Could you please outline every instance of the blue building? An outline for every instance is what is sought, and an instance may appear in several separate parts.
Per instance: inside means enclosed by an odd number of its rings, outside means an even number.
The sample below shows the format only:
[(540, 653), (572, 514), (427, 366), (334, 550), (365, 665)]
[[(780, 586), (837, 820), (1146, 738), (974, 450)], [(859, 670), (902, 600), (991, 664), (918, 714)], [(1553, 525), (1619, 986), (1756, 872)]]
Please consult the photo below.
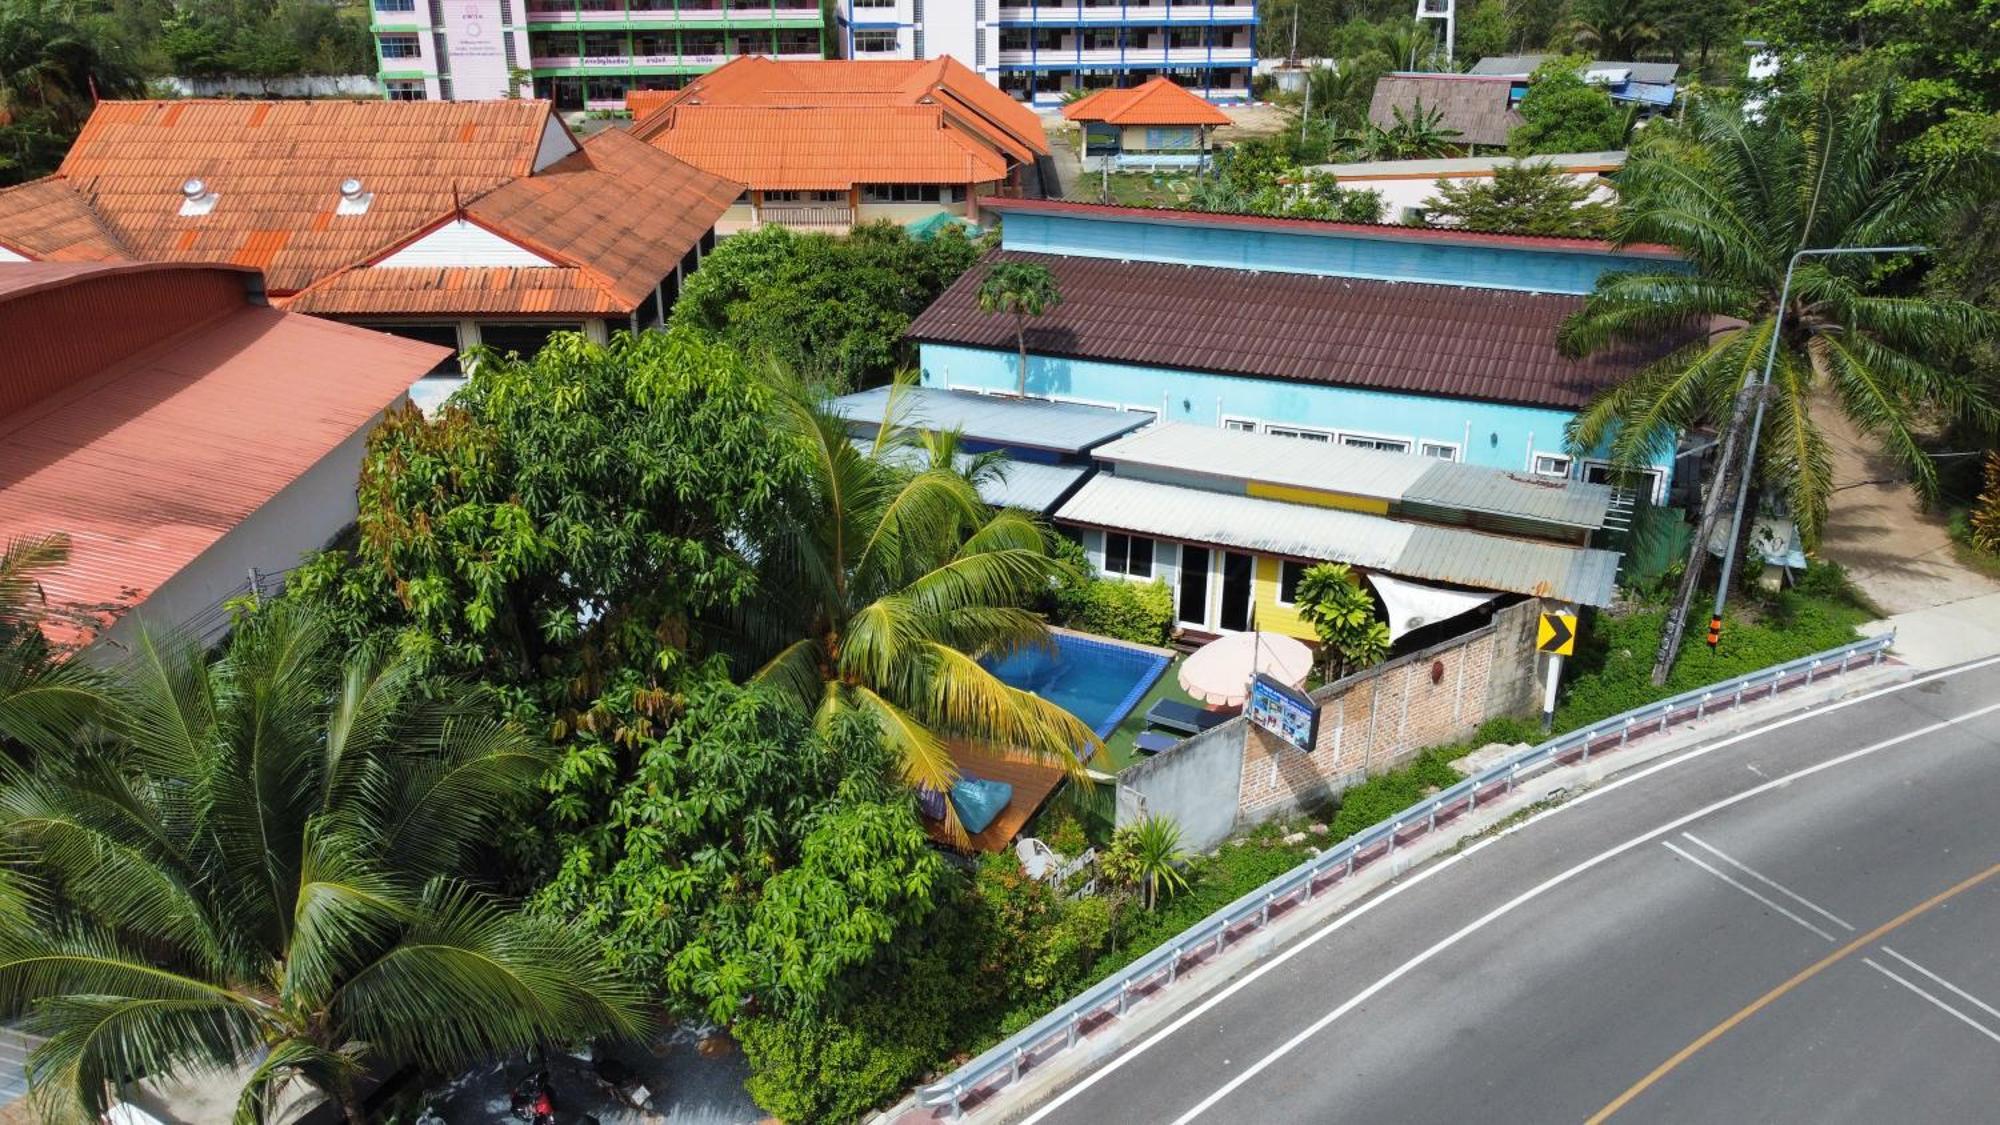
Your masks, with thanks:
[(1248, 100), (1256, 59), (1257, 3), (1251, 0), (965, 0), (838, 0), (834, 10), (837, 43), (843, 56), (858, 59), (928, 59), (950, 54), (1020, 100), (1054, 107), (1071, 91), (1134, 86), (1162, 76), (1215, 102)]
[[(1658, 267), (1675, 256), (1663, 247), (1615, 247), (1589, 241), (1023, 200), (995, 200), (990, 207), (1005, 220), (997, 260), (1037, 261), (1055, 273), (1064, 301), (1026, 327), (1029, 361), (1023, 387), (1011, 319), (979, 312), (975, 293), (985, 270), (971, 270), (912, 324), (925, 386), (1010, 394), (1139, 412), (1156, 419), (1441, 459), (1531, 475), (1611, 481), (1608, 462), (1566, 449), (1565, 426), (1593, 396), (1686, 341), (1671, 337), (1576, 359), (1556, 350), (1555, 331), (1606, 271)], [(1623, 481), (1660, 500), (1671, 481), (1673, 458), (1661, 457), (1642, 481)]]

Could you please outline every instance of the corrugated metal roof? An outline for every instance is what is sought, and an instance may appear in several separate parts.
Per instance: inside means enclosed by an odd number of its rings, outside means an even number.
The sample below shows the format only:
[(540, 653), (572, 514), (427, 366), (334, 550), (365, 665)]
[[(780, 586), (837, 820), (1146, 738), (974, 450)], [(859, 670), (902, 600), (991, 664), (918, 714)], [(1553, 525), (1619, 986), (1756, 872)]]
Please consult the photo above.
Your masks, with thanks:
[(1370, 450), (1280, 436), (1168, 422), (1128, 436), (1093, 451), (1096, 459), (1121, 464), (1144, 465), (1232, 480), (1257, 481), (1399, 502), (1427, 504), (1581, 528), (1599, 528), (1612, 500), (1609, 486), (1494, 469), (1399, 453)]
[[(985, 479), (979, 483), (979, 495), (984, 502), (995, 507), (1017, 509), (1046, 516), (1093, 468), (1081, 465), (1054, 465), (1022, 461), (1008, 461), (1000, 479)], [(914, 465), (923, 463), (922, 455), (916, 449), (904, 448), (893, 455), (898, 461)], [(866, 454), (872, 449), (872, 439), (865, 437), (853, 437), (851, 442)], [(958, 462), (961, 470), (970, 464), (973, 456), (961, 454)]]
[[(1577, 358), (1562, 355), (1555, 343), (1559, 324), (1584, 304), (1581, 296), (1222, 268), (1000, 250), (983, 261), (1036, 262), (1055, 274), (1063, 303), (1026, 323), (1025, 342), (1032, 353), (1447, 397), (1576, 409), (1690, 339), (1688, 332), (1661, 332)], [(970, 269), (912, 322), (907, 334), (917, 340), (1014, 351), (1014, 321), (980, 311), (976, 295), (988, 269)]]
[(1628, 158), (1625, 149), (1593, 152), (1554, 154), (1540, 154), (1528, 157), (1498, 156), (1373, 161), (1311, 165), (1303, 170), (1333, 175), (1339, 180), (1368, 179), (1429, 179), (1441, 176), (1472, 176), (1490, 174), (1499, 168), (1521, 163), (1536, 165), (1546, 163), (1565, 171), (1588, 172), (1613, 170), (1623, 166)]
[[(1587, 70), (1630, 70), (1632, 81), (1644, 83), (1672, 83), (1676, 81), (1680, 64), (1669, 62), (1647, 62), (1604, 60), (1593, 60), (1587, 66)], [(1529, 54), (1513, 56), (1490, 56), (1482, 59), (1471, 67), (1468, 73), (1482, 75), (1527, 76), (1554, 55), (1546, 54)]]
[(1367, 119), (1379, 128), (1393, 128), (1397, 109), (1407, 117), (1413, 117), (1419, 106), (1427, 113), (1437, 112), (1440, 126), (1458, 133), (1449, 140), (1459, 144), (1506, 145), (1512, 130), (1523, 122), (1510, 103), (1510, 78), (1502, 76), (1424, 73), (1389, 73), (1379, 78), (1373, 92)]
[[(931, 387), (909, 386), (902, 389), (897, 407), (901, 424), (923, 430), (957, 430), (968, 439), (1000, 445), (1072, 454), (1084, 452), (1152, 421), (1148, 415), (1089, 406), (997, 397)], [(889, 407), (891, 387), (883, 386), (843, 396), (829, 404), (835, 413), (855, 423), (872, 427), (880, 425)]]
[(1451, 528), (1421, 527), (1378, 516), (1225, 494), (1100, 474), (1089, 480), (1053, 517), (1061, 521), (1296, 558), (1337, 561), (1401, 576), (1603, 606), (1611, 603), (1618, 557), (1614, 552), (1516, 539)]
[[(447, 349), (248, 303), (241, 271), (188, 266), (171, 269), (109, 268), (53, 288), (15, 287), (0, 305), (0, 336), (33, 357), (39, 344), (73, 358), (61, 384), (8, 409), (0, 421), (0, 539), (65, 531), (73, 542), (70, 562), (41, 581), (66, 642), (80, 639), (140, 603), (373, 419), (444, 355)], [(116, 347), (74, 356), (95, 325), (115, 325)], [(48, 365), (16, 363), (0, 355), (0, 374), (9, 384), (33, 377)], [(190, 324), (187, 306), (199, 300), (198, 323)]]

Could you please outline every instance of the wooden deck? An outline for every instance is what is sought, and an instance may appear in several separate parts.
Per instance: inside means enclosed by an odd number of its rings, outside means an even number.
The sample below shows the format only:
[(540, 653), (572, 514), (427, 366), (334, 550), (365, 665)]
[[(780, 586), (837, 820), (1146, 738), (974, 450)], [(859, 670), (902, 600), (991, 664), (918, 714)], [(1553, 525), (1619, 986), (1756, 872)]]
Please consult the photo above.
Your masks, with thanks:
[[(1066, 776), (1062, 769), (1038, 762), (1024, 755), (983, 750), (959, 743), (951, 743), (949, 752), (960, 771), (982, 778), (1006, 782), (1013, 787), (1013, 794), (1008, 804), (986, 829), (970, 838), (971, 851), (996, 852), (1009, 848), (1027, 823)], [(926, 819), (923, 823), (933, 840), (945, 846), (965, 851), (963, 846), (953, 841), (944, 823)]]

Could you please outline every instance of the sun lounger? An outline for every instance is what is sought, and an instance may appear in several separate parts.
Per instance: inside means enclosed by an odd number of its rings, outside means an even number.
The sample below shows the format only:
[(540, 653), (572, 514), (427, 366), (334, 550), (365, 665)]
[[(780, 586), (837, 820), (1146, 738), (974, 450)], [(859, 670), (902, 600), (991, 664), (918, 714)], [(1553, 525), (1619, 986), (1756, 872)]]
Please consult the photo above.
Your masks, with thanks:
[(1146, 713), (1145, 717), (1148, 724), (1191, 735), (1197, 734), (1228, 720), (1232, 715), (1204, 710), (1176, 700), (1163, 699), (1156, 702)]
[(1182, 741), (1179, 737), (1155, 731), (1146, 731), (1136, 735), (1135, 746), (1137, 751), (1144, 754), (1155, 754), (1172, 748)]

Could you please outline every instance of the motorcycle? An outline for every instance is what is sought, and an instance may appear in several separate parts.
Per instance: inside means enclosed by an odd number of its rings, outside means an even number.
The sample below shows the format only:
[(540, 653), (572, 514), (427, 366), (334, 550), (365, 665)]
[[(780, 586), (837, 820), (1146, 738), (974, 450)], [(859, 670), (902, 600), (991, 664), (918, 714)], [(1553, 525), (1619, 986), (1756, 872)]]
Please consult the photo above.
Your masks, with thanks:
[(510, 1098), (510, 1109), (513, 1117), (530, 1125), (556, 1125), (556, 1099), (546, 1069), (533, 1072), (512, 1090)]

